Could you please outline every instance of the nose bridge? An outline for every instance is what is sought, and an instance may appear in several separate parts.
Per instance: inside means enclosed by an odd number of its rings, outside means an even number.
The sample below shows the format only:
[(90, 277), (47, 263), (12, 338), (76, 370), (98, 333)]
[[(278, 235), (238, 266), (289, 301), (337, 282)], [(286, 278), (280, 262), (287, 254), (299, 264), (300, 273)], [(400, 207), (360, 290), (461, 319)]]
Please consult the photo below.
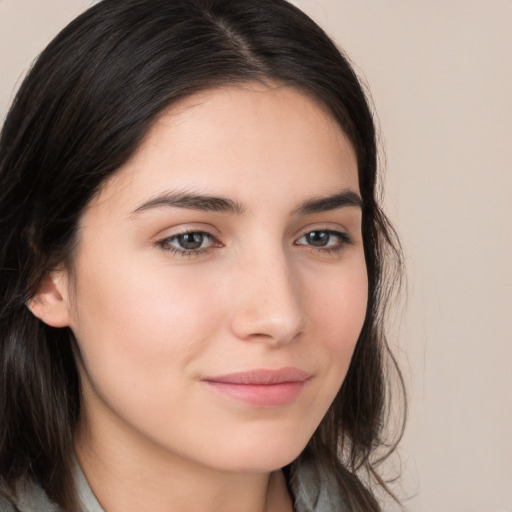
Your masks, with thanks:
[(238, 265), (234, 312), (232, 326), (235, 333), (239, 338), (263, 340), (277, 344), (282, 344), (292, 341), (301, 332), (304, 318), (300, 281), (292, 260), (286, 252), (282, 243), (269, 243), (267, 238), (265, 246), (244, 254), (239, 260)]

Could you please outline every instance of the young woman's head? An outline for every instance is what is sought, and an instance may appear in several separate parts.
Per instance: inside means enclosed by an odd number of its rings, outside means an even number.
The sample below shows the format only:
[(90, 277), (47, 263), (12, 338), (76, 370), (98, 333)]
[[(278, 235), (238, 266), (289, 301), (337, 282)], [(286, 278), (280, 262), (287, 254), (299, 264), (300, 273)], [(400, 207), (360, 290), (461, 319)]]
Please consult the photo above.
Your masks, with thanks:
[(374, 499), (352, 474), (361, 466), (372, 471), (370, 454), (380, 443), (386, 389), (383, 360), (387, 349), (381, 330), (383, 255), (392, 247), (389, 229), (376, 201), (376, 144), (371, 112), (353, 70), (324, 33), (300, 11), (282, 0), (104, 0), (71, 23), (44, 51), (25, 80), (4, 125), (0, 143), (0, 259), (1, 426), (0, 472), (7, 486), (26, 476), (37, 480), (55, 501), (68, 508), (74, 502), (70, 469), (75, 450), (82, 464), (95, 453), (101, 458), (120, 457), (115, 444), (132, 447), (123, 455), (130, 464), (145, 458), (236, 473), (270, 472), (302, 458), (337, 474), (346, 502), (355, 510), (377, 510)]

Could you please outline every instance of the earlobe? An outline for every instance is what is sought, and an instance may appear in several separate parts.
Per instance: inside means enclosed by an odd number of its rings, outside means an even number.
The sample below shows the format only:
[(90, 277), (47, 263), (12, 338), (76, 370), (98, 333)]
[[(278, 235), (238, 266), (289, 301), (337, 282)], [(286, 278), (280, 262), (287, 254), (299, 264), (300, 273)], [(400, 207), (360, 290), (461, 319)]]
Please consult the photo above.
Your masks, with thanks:
[(34, 316), (38, 318), (48, 325), (54, 327), (66, 327), (70, 325), (69, 308), (67, 297), (67, 286), (63, 277), (62, 272), (55, 272), (47, 275), (41, 283), (37, 291), (32, 298), (27, 301), (27, 306)]

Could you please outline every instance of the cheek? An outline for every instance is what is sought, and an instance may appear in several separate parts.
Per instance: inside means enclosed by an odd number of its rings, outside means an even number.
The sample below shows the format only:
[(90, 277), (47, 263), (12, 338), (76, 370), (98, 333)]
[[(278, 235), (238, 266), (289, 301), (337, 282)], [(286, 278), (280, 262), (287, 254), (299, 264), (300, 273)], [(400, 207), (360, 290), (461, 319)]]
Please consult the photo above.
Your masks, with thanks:
[(351, 359), (365, 319), (368, 296), (368, 284), (366, 267), (363, 260), (356, 265), (350, 265), (350, 272), (343, 272), (338, 276), (332, 276), (324, 281), (322, 286), (315, 286), (310, 292), (310, 309), (317, 331), (315, 338), (317, 344), (312, 349), (315, 353), (321, 350), (329, 368), (328, 377), (329, 384), (335, 392), (341, 385), (348, 369)]
[[(74, 329), (82, 359), (81, 376), (87, 417), (100, 418), (110, 417), (111, 412), (138, 431), (166, 446), (170, 443), (169, 432), (187, 438), (181, 431), (197, 420), (197, 410), (193, 408), (198, 398), (194, 380), (197, 363), (220, 328), (224, 314), (222, 301), (216, 297), (213, 283), (205, 279), (188, 279), (162, 271), (124, 272), (120, 265), (105, 272), (89, 273), (80, 285), (76, 306), (80, 313), (75, 323)], [(177, 409), (184, 421), (178, 423), (174, 413)], [(199, 437), (191, 435), (195, 444)]]
[(222, 315), (222, 302), (215, 297), (215, 288), (205, 279), (186, 280), (178, 275), (170, 275), (160, 271), (132, 272), (133, 266), (126, 269), (119, 265), (115, 268), (97, 269), (78, 284), (77, 313), (73, 327), (85, 364), (89, 373), (114, 374), (124, 382), (141, 378), (147, 374), (153, 379), (160, 373), (169, 373), (169, 368), (187, 363), (203, 350), (204, 345), (220, 326)]
[(317, 320), (317, 324), (323, 326), (324, 330), (331, 333), (328, 340), (345, 340), (349, 345), (351, 340), (355, 345), (365, 319), (368, 296), (368, 283), (366, 267), (363, 260), (356, 265), (351, 265), (348, 271), (342, 271), (339, 276), (329, 276), (322, 281), (322, 286), (315, 286), (311, 294), (311, 309)]

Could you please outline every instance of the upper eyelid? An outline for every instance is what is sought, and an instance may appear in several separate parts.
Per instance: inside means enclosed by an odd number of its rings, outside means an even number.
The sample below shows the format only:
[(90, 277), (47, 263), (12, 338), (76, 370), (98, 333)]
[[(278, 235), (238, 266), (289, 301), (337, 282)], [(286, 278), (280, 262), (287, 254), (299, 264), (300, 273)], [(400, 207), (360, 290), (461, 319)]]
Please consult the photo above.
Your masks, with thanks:
[[(154, 243), (159, 243), (184, 234), (195, 233), (200, 233), (206, 235), (215, 242), (222, 243), (223, 236), (221, 231), (213, 225), (204, 223), (191, 223), (191, 225), (175, 226), (160, 230), (158, 234), (152, 237)], [(293, 245), (301, 238), (313, 231), (326, 231), (344, 238), (345, 242), (357, 240), (357, 235), (352, 234), (352, 229), (343, 226), (338, 223), (328, 222), (315, 222), (294, 231), (296, 232), (291, 235)]]
[(295, 236), (297, 239), (311, 232), (316, 231), (324, 231), (329, 232), (335, 234), (345, 235), (350, 237), (351, 230), (339, 224), (329, 223), (321, 223), (317, 223), (311, 224), (299, 230), (297, 230)]
[(185, 226), (181, 227), (179, 226), (169, 227), (162, 229), (155, 235), (151, 238), (156, 242), (185, 234), (194, 233), (202, 233), (211, 237), (211, 238), (218, 239), (220, 235), (219, 234), (219, 230), (210, 225), (200, 224), (196, 226)]
[(199, 234), (204, 235), (208, 238), (213, 242), (219, 242), (218, 237), (208, 231), (197, 229), (192, 229), (188, 230), (184, 230), (173, 233), (166, 236), (162, 236), (157, 238), (156, 243), (162, 243), (168, 240), (171, 240), (183, 235), (199, 233)]
[[(153, 237), (157, 240), (162, 240), (171, 238), (185, 234), (196, 233), (200, 233), (215, 239), (221, 238), (217, 229), (213, 229), (213, 227), (206, 228), (200, 227), (183, 227), (185, 228), (180, 228), (168, 234), (161, 234), (164, 232), (174, 228), (169, 228), (160, 232), (161, 233)], [(323, 225), (317, 226), (309, 226), (297, 231), (292, 237), (296, 239), (300, 238), (314, 231), (324, 231), (335, 234), (350, 236), (350, 230), (337, 226), (335, 227)]]
[(181, 235), (197, 233), (202, 234), (209, 236), (213, 238), (216, 235), (214, 235), (209, 231), (202, 229), (185, 229), (174, 232), (166, 236), (163, 237), (166, 238), (171, 238), (176, 237)]

